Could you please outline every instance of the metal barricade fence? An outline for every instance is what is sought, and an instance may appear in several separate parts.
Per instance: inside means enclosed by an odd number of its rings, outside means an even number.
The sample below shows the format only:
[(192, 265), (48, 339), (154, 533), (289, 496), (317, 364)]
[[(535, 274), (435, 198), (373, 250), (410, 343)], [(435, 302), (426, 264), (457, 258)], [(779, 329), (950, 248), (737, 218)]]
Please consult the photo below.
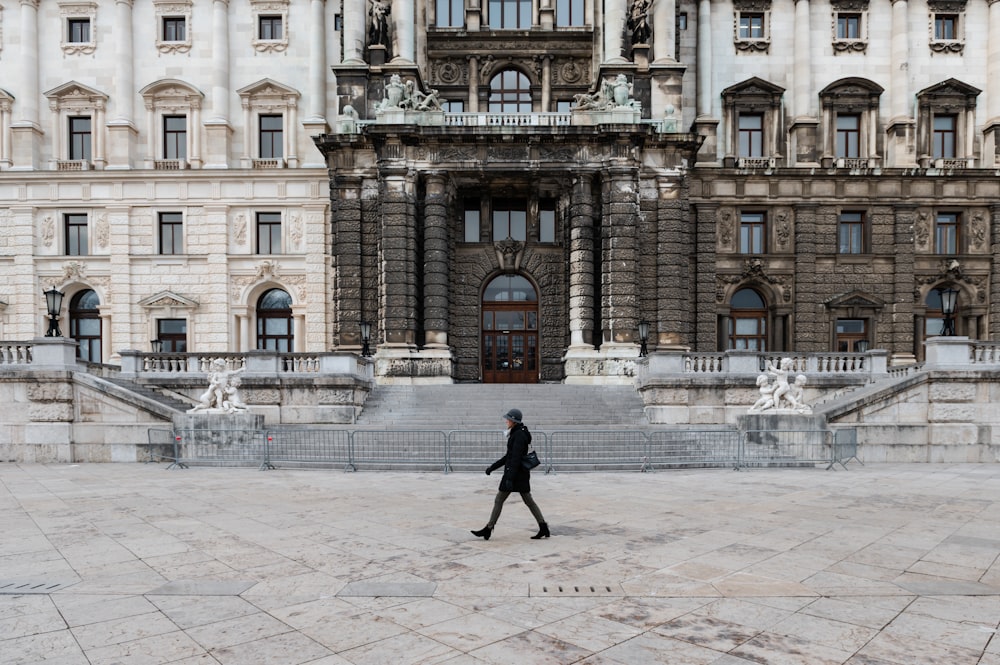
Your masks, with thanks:
[(852, 459), (863, 465), (863, 463), (858, 456), (857, 432), (857, 428), (841, 428), (834, 431), (834, 445), (833, 459), (846, 469), (847, 463)]
[(574, 468), (581, 470), (626, 470), (630, 469), (643, 470), (646, 466), (648, 455), (646, 436), (643, 432), (623, 430), (603, 431), (587, 430), (555, 431), (548, 434), (547, 457), (543, 462), (546, 473)]
[(728, 467), (738, 470), (740, 463), (740, 452), (741, 436), (737, 430), (678, 430), (652, 431), (647, 433), (648, 449), (644, 470), (675, 468), (693, 468), (704, 467), (709, 468)]
[(172, 429), (160, 428), (149, 428), (147, 431), (147, 458), (143, 463), (157, 462), (165, 460), (175, 461), (178, 454), (177, 443)]
[(831, 432), (824, 430), (749, 430), (744, 433), (740, 467), (805, 466), (825, 465), (827, 469), (832, 468), (834, 464), (833, 449)]
[(447, 434), (443, 431), (366, 430), (353, 431), (352, 462), (356, 469), (391, 469), (400, 467), (430, 469), (437, 467), (447, 471)]
[[(447, 433), (447, 448), (446, 471), (483, 471), (488, 466), (506, 454), (506, 433), (498, 428), (497, 430), (452, 430)], [(542, 453), (540, 445), (545, 436), (532, 433), (532, 445), (541, 457)]]
[(217, 466), (258, 466), (262, 468), (266, 465), (265, 446), (265, 432), (261, 430), (189, 429), (174, 429), (179, 449), (175, 463), (182, 467), (194, 464)]
[(355, 469), (351, 449), (351, 431), (340, 429), (308, 428), (310, 429), (291, 429), (269, 430), (266, 434), (266, 453), (264, 462), (267, 468), (273, 468), (277, 464), (285, 466), (321, 466), (328, 467), (341, 466), (344, 470)]

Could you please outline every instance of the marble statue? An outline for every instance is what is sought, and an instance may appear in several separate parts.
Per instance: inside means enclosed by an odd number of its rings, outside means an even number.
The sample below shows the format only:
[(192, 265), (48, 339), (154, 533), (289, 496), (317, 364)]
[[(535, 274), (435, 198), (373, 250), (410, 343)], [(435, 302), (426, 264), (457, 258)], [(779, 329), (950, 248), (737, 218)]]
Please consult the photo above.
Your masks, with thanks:
[(409, 80), (404, 83), (399, 74), (392, 74), (389, 80), (385, 85), (385, 93), (383, 99), (375, 105), (375, 112), (382, 112), (392, 109), (399, 109), (417, 111), (442, 111), (441, 101), (438, 89), (430, 89), (426, 94), (418, 89), (415, 81)]
[(760, 396), (756, 402), (749, 408), (749, 413), (788, 412), (803, 414), (812, 414), (812, 407), (803, 402), (804, 389), (807, 379), (802, 373), (790, 381), (790, 374), (794, 364), (791, 358), (782, 358), (777, 365), (771, 361), (767, 362), (766, 372), (757, 377), (757, 384)]
[(208, 388), (199, 398), (199, 403), (187, 413), (235, 413), (248, 411), (248, 407), (241, 399), (238, 390), (240, 384), (239, 373), (243, 372), (243, 368), (235, 370), (228, 370), (224, 359), (218, 358), (213, 360), (211, 370), (208, 374), (209, 384)]
[(574, 94), (574, 110), (581, 111), (606, 111), (620, 108), (640, 110), (640, 103), (632, 97), (633, 85), (624, 74), (619, 74), (613, 79), (604, 79), (599, 89), (593, 93)]

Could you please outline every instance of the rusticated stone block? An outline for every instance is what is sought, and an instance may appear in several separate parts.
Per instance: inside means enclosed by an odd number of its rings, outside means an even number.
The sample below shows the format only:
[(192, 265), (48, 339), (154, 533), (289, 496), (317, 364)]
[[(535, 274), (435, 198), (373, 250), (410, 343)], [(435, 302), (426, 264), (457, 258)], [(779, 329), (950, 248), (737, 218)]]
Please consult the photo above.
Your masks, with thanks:
[(932, 402), (971, 402), (976, 400), (976, 386), (971, 384), (953, 383), (935, 383), (930, 386), (929, 393), (929, 400)]
[(29, 405), (29, 420), (33, 422), (70, 422), (74, 420), (74, 413), (73, 404), (69, 402), (50, 402), (46, 403), (33, 403)]
[(39, 402), (49, 402), (56, 401), (69, 402), (73, 400), (73, 389), (71, 384), (65, 383), (45, 383), (41, 384), (28, 384), (26, 393), (29, 400)]

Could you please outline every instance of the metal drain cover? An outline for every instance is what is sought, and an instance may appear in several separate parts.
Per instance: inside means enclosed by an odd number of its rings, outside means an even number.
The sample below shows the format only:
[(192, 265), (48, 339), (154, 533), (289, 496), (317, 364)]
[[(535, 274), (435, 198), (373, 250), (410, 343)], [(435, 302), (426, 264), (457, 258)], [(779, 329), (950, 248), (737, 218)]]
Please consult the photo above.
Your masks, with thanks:
[(39, 580), (0, 580), (0, 595), (50, 594), (76, 584), (80, 580), (66, 581)]
[(619, 584), (530, 584), (529, 596), (625, 596), (624, 592)]

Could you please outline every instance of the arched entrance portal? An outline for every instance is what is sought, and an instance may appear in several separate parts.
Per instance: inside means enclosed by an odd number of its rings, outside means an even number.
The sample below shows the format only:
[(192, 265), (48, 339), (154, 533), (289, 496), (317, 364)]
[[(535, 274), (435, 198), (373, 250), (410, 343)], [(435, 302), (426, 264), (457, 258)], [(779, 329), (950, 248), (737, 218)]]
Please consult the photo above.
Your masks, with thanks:
[(485, 383), (537, 383), (539, 375), (538, 334), (538, 299), (536, 290), (526, 278), (516, 275), (501, 275), (492, 280), (487, 286), (483, 294), (481, 310), (482, 341), (481, 346), (482, 378)]

